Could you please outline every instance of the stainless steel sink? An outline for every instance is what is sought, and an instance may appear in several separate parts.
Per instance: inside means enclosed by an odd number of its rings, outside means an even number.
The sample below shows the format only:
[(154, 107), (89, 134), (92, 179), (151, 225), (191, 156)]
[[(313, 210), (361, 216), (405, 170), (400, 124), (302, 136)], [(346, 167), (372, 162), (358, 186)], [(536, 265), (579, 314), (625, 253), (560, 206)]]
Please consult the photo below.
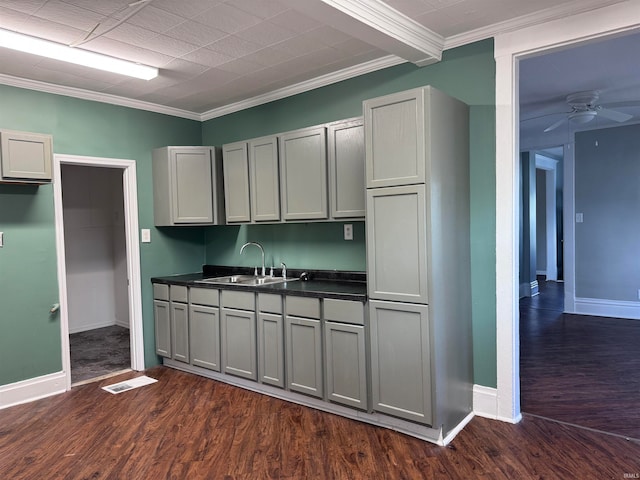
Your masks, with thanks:
[(219, 284), (229, 284), (249, 286), (264, 285), (275, 284), (300, 280), (297, 278), (291, 278), (273, 277), (265, 276), (265, 277), (250, 275), (228, 275), (230, 276), (215, 277), (196, 281), (196, 283)]

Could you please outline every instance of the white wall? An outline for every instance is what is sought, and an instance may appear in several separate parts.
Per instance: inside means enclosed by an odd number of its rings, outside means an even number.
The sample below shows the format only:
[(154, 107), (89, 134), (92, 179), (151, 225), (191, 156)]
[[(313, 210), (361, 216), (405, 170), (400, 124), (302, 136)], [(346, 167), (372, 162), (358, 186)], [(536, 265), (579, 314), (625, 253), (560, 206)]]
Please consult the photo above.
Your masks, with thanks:
[(69, 333), (73, 333), (118, 324), (129, 327), (126, 275), (126, 255), (124, 247), (124, 222), (122, 176), (122, 170), (71, 165), (62, 165), (63, 208), (69, 317)]

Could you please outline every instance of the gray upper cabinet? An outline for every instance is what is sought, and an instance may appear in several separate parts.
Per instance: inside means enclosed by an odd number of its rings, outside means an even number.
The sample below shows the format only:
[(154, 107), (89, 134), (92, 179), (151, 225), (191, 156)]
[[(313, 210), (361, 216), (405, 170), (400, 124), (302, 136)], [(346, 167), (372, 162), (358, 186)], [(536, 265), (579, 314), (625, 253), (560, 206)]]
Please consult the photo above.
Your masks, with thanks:
[(223, 155), (223, 167), (225, 202), (225, 213), (227, 223), (247, 223), (251, 221), (251, 209), (248, 154), (246, 141), (224, 145), (222, 149)]
[(216, 150), (211, 147), (166, 147), (153, 150), (154, 213), (155, 226), (184, 225), (203, 225), (224, 224), (222, 173), (221, 162)]
[(251, 219), (255, 222), (276, 222), (280, 220), (280, 195), (278, 161), (278, 146), (277, 137), (271, 136), (250, 140), (248, 144), (249, 150), (250, 189), (251, 203)]
[(52, 181), (52, 135), (2, 130), (0, 134), (0, 159), (0, 181), (9, 182), (42, 183)]
[(416, 89), (364, 101), (363, 108), (365, 121), (366, 175), (367, 188), (414, 184), (425, 182), (425, 148), (428, 133), (425, 127), (425, 94), (423, 89)]
[(332, 218), (363, 218), (365, 214), (365, 172), (364, 129), (362, 118), (328, 124), (327, 129), (328, 156), (330, 187), (330, 209)]
[(371, 298), (387, 300), (403, 301), (424, 304), (428, 303), (428, 288), (427, 281), (428, 275), (427, 236), (428, 227), (425, 211), (425, 185), (412, 185), (408, 186), (368, 189), (367, 194), (367, 217), (366, 226), (368, 243), (367, 254), (368, 276), (368, 291)]
[(315, 220), (328, 219), (328, 193), (327, 170), (326, 141), (326, 131), (324, 126), (307, 128), (285, 133), (279, 136), (279, 148), (281, 203), (283, 220)]

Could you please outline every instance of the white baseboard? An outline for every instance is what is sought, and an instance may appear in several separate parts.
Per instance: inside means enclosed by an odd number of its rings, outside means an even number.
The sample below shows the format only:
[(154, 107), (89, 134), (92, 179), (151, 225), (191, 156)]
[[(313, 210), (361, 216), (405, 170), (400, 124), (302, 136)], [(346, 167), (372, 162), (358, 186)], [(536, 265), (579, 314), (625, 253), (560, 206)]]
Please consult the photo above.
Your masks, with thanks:
[(98, 322), (90, 324), (85, 324), (77, 326), (73, 326), (69, 325), (69, 334), (78, 333), (91, 330), (112, 326), (116, 324), (113, 320), (110, 322)]
[(2, 386), (0, 386), (0, 409), (2, 409), (16, 405), (25, 403), (61, 393), (65, 392), (66, 375), (62, 371)]
[(118, 326), (129, 329), (130, 328), (130, 324), (127, 318), (127, 321), (117, 318), (115, 323)]
[(473, 389), (473, 410), (475, 415), (477, 416), (494, 419), (498, 419), (497, 408), (497, 390), (498, 389), (474, 384)]
[(634, 301), (624, 301), (588, 298), (575, 298), (574, 307), (574, 312), (578, 314), (609, 317), (632, 319), (640, 319), (640, 302)]
[(519, 286), (519, 298), (527, 297), (531, 297), (535, 296), (539, 294), (539, 285), (537, 280), (533, 280), (535, 281), (520, 283)]

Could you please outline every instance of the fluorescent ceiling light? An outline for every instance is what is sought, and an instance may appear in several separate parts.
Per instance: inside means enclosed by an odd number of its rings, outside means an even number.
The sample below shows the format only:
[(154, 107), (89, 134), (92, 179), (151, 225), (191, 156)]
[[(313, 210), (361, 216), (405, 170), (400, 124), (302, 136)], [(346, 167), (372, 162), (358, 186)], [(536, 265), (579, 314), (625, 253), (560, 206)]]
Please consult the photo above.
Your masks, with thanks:
[(159, 69), (84, 50), (5, 30), (0, 29), (0, 47), (3, 47), (53, 59), (129, 76), (146, 80), (157, 77)]

